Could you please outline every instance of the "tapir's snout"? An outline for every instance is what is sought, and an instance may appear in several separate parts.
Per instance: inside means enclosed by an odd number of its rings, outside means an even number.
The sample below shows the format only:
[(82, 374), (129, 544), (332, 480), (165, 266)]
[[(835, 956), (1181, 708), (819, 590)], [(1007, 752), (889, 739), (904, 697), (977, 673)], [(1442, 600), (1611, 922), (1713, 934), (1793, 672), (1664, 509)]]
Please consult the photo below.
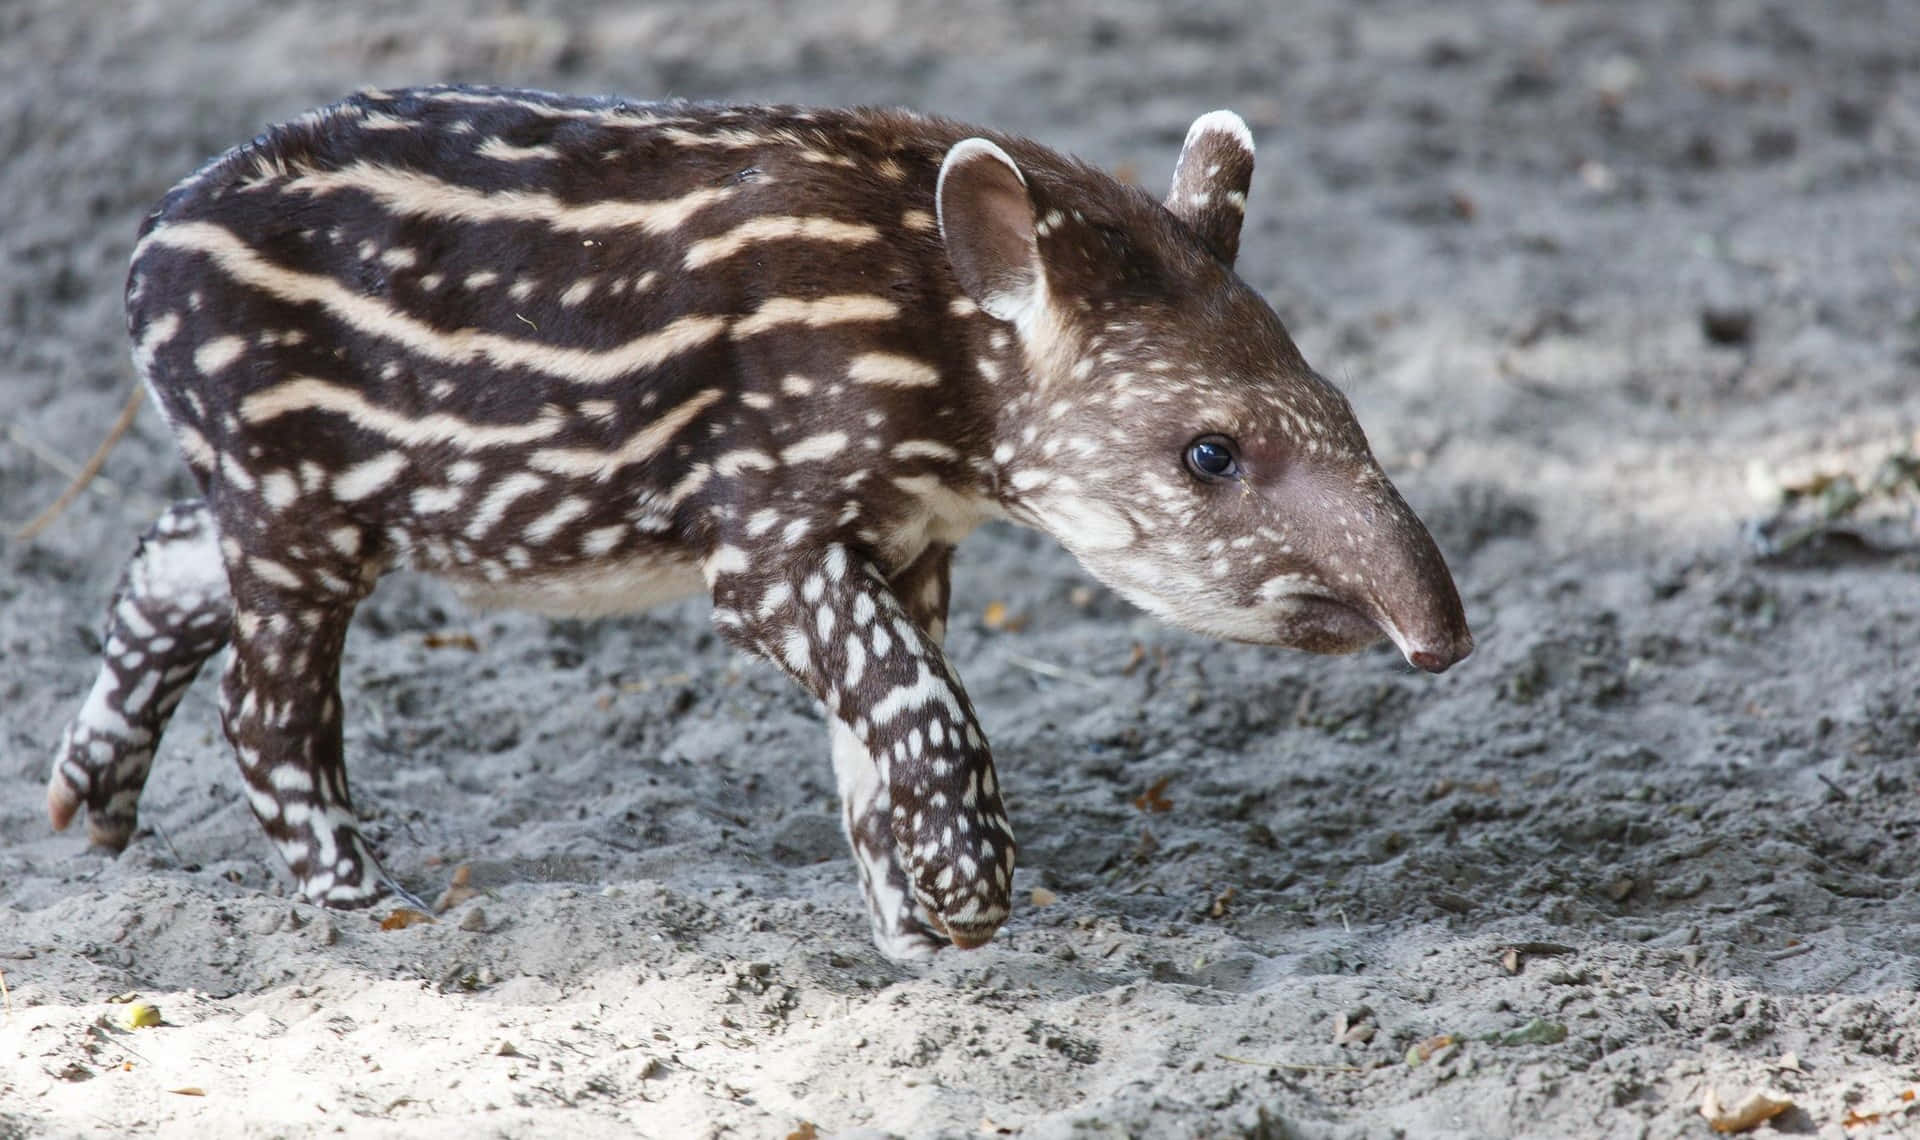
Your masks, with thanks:
[(1425, 526), (1395, 493), (1392, 497), (1397, 515), (1376, 533), (1381, 544), (1372, 561), (1376, 569), (1369, 598), (1371, 614), (1413, 667), (1438, 675), (1472, 654), (1475, 644), (1456, 586), (1442, 554)]

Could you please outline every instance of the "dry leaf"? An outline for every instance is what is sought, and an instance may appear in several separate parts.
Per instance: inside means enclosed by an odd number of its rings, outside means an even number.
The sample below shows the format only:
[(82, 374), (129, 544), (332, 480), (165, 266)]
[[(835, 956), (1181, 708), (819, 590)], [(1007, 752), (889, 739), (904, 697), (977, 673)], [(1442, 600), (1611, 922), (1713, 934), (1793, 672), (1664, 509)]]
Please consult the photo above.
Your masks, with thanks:
[(401, 930), (417, 924), (435, 922), (431, 916), (415, 909), (404, 907), (397, 907), (379, 923), (381, 931)]
[(1055, 892), (1043, 887), (1034, 887), (1031, 892), (1030, 898), (1033, 905), (1037, 907), (1044, 907), (1052, 905), (1058, 901), (1058, 897)]
[(1376, 1035), (1377, 1027), (1372, 1021), (1369, 1013), (1362, 1011), (1356, 1016), (1350, 1016), (1349, 1012), (1343, 1011), (1335, 1016), (1333, 1027), (1333, 1043), (1338, 1046), (1368, 1043)]
[(1408, 1049), (1406, 1056), (1407, 1063), (1412, 1066), (1417, 1066), (1427, 1061), (1441, 1050), (1453, 1045), (1456, 1039), (1450, 1034), (1442, 1034), (1430, 1037), (1415, 1044)]
[(480, 894), (478, 890), (470, 886), (471, 871), (469, 865), (463, 863), (456, 867), (451, 877), (450, 884), (436, 899), (434, 905), (434, 913), (444, 913), (463, 902)]
[(1237, 888), (1229, 886), (1212, 900), (1208, 914), (1215, 919), (1225, 918), (1229, 906), (1237, 893)]
[(481, 648), (476, 638), (469, 633), (459, 632), (431, 632), (423, 636), (423, 644), (427, 649), (457, 648), (477, 653)]
[(1122, 676), (1132, 676), (1145, 661), (1146, 657), (1146, 649), (1141, 643), (1135, 642), (1132, 647), (1128, 661), (1120, 671)]
[(1173, 778), (1171, 774), (1158, 779), (1144, 792), (1132, 801), (1133, 805), (1142, 812), (1164, 813), (1172, 809), (1174, 803), (1163, 795)]
[(1843, 1126), (1848, 1128), (1861, 1127), (1879, 1122), (1882, 1118), (1882, 1114), (1877, 1112), (1871, 1113), (1862, 1113), (1857, 1110), (1850, 1110), (1848, 1114), (1843, 1121)]
[(1794, 1102), (1784, 1093), (1774, 1090), (1754, 1090), (1729, 1110), (1723, 1105), (1716, 1090), (1709, 1085), (1699, 1110), (1714, 1131), (1725, 1134), (1747, 1131), (1792, 1107)]
[(818, 1140), (819, 1132), (816, 1125), (807, 1121), (802, 1121), (786, 1136), (785, 1140)]
[(1011, 633), (1018, 633), (1026, 628), (1030, 619), (1024, 615), (1015, 615), (1010, 612), (1006, 604), (1000, 601), (992, 601), (986, 606), (983, 613), (984, 624), (990, 629)]
[(170, 1094), (197, 1097), (203, 1097), (207, 1095), (201, 1087), (194, 1086), (185, 1087), (167, 1090)]

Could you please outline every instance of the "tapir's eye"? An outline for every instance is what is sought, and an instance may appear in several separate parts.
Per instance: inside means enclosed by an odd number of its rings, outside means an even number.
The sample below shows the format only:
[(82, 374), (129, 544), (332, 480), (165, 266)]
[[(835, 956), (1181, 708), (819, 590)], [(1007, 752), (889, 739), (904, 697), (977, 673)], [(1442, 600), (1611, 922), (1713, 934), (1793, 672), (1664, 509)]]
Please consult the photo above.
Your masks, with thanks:
[(1189, 444), (1184, 455), (1188, 469), (1197, 477), (1208, 482), (1237, 479), (1241, 473), (1237, 455), (1237, 449), (1232, 440), (1220, 435), (1204, 435)]

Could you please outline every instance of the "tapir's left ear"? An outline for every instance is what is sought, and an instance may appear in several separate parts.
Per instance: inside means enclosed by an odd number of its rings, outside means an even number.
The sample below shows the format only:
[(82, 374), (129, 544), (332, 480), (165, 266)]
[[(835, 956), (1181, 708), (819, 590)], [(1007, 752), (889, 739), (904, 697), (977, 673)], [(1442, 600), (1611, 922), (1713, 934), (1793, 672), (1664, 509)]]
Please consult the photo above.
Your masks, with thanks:
[(1253, 172), (1254, 146), (1250, 132), (1241, 118), (1229, 110), (1217, 110), (1201, 116), (1191, 125), (1175, 169), (1171, 190), (1165, 204), (1167, 209), (1191, 227), (1222, 261), (1231, 266), (1236, 259), (1247, 193)]
[(957, 281), (968, 296), (993, 317), (1018, 324), (1045, 301), (1045, 281), (1037, 245), (1035, 211), (1024, 176), (1003, 149), (985, 138), (962, 139), (949, 150), (939, 174), (935, 196), (938, 227)]

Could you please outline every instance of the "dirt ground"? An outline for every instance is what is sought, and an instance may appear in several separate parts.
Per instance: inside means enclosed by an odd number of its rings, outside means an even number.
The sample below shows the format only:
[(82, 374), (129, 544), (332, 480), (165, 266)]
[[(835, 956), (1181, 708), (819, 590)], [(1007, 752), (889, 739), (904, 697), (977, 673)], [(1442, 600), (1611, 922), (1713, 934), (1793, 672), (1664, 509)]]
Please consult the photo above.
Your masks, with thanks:
[[(1338, 661), (1215, 643), (1158, 627), (1090, 582), (1049, 540), (996, 526), (961, 548), (951, 649), (995, 745), (1021, 850), (1017, 914), (991, 947), (905, 968), (874, 952), (836, 824), (825, 734), (799, 692), (711, 635), (704, 603), (593, 625), (466, 611), (432, 582), (392, 578), (363, 610), (347, 650), (348, 752), (366, 825), (400, 878), (431, 896), (463, 865), (480, 892), (431, 925), (395, 930), (291, 901), (217, 729), (211, 676), (190, 692), (160, 755), (134, 846), (114, 861), (48, 829), (41, 798), (53, 745), (91, 680), (103, 606), (137, 532), (190, 481), (149, 408), (91, 490), (40, 540), (0, 547), (0, 1135), (790, 1136), (1707, 1137), (1700, 1101), (1771, 1087), (1794, 1105), (1759, 1130), (1848, 1138), (1920, 1131), (1920, 567), (1912, 496), (1872, 504), (1844, 533), (1763, 559), (1748, 527), (1777, 487), (1874, 466), (1920, 439), (1920, 6), (1901, 1), (1103, 3), (488, 3), (483, 0), (139, 0), (114, 6), (15, 0), (0, 10), (0, 521), (8, 532), (54, 497), (131, 389), (119, 299), (134, 228), (162, 191), (212, 153), (356, 86), (447, 80), (738, 100), (902, 103), (1020, 131), (1162, 188), (1187, 122), (1215, 106), (1240, 110), (1261, 148), (1240, 268), (1354, 402), (1383, 462), (1447, 549), (1480, 639), (1477, 655), (1440, 679), (1413, 674), (1386, 649)], [(155, 1002), (166, 1024), (129, 1032), (114, 995)]]

